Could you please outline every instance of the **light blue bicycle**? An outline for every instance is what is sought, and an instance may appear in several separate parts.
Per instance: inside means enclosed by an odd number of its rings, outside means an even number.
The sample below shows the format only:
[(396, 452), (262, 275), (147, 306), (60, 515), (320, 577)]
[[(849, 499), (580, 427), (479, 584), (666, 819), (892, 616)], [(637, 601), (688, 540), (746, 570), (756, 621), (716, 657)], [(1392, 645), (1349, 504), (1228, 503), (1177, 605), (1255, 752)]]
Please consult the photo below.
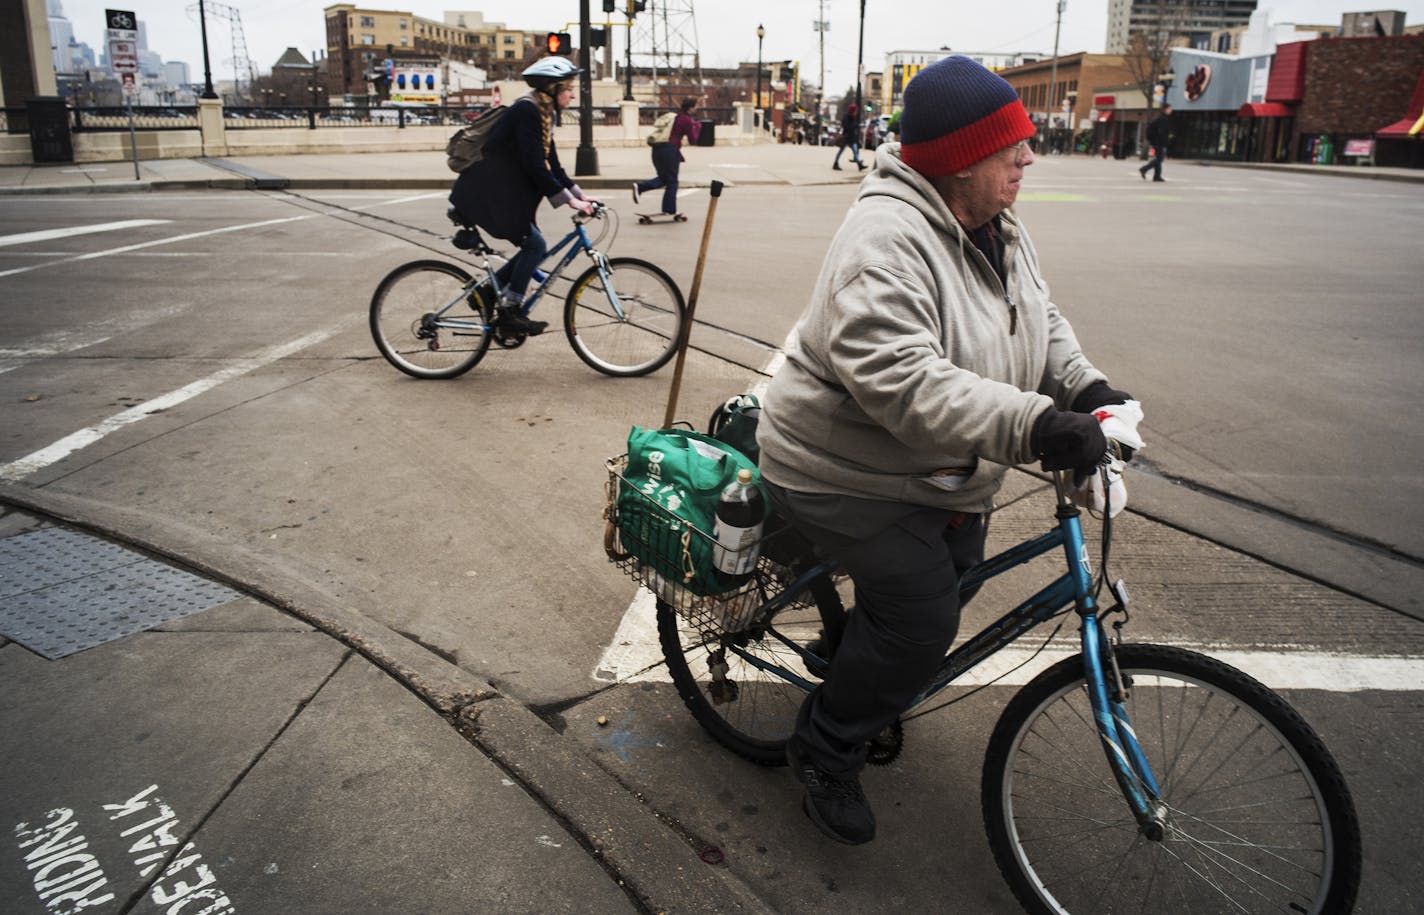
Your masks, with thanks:
[[(965, 674), (1042, 623), (1076, 614), (1080, 622), (1078, 653), (1046, 669), (1012, 697), (992, 734), (982, 771), (982, 810), (992, 851), (1002, 873), (1025, 908), (1033, 913), (1337, 913), (1351, 910), (1362, 874), (1360, 829), (1349, 790), (1336, 763), (1314, 730), (1282, 698), (1248, 675), (1206, 656), (1183, 649), (1121, 641), (1131, 604), (1121, 579), (1107, 588), (1112, 605), (1100, 605), (1106, 570), (1094, 578), (1077, 508), (1062, 473), (1053, 475), (1057, 498), (1054, 528), (987, 559), (965, 575), (960, 588), (970, 589), (1041, 556), (1061, 550), (1063, 574), (947, 655), (914, 707), (919, 709)], [(671, 678), (691, 714), (717, 741), (754, 763), (780, 765), (802, 701), (832, 661), (809, 647), (836, 645), (846, 617), (832, 563), (819, 560), (793, 529), (765, 536), (754, 582), (726, 598), (698, 597), (656, 580), (658, 633)], [(664, 524), (631, 525), (612, 519), (623, 540), (616, 560), (634, 578), (647, 579), (645, 562), (622, 556), (662, 552), (677, 561), (696, 532), (667, 517)], [(870, 745), (870, 762), (887, 763), (900, 753), (904, 733), (898, 721)], [(628, 547), (629, 532), (640, 528), (668, 541)], [(1101, 558), (1105, 567), (1111, 544), (1112, 521), (1104, 519)], [(614, 463), (611, 486), (622, 486)], [(642, 510), (663, 512), (650, 501)]]
[[(535, 277), (537, 285), (525, 296), (522, 313), (526, 316), (581, 252), (593, 263), (574, 279), (563, 306), (563, 330), (573, 350), (589, 367), (611, 376), (641, 376), (657, 370), (673, 357), (687, 310), (679, 287), (663, 269), (637, 258), (604, 256), (586, 229), (587, 222), (599, 219), (607, 235), (611, 211), (597, 203), (591, 216), (573, 215), (573, 229), (551, 248)], [(451, 209), (450, 218), (462, 227), (451, 240), (455, 246), (482, 258), (483, 275), (474, 276), (462, 266), (438, 260), (419, 260), (397, 267), (380, 282), (371, 301), (369, 319), (371, 333), (379, 351), (393, 365), (410, 376), (425, 379), (449, 379), (469, 371), (486, 355), (492, 342), (508, 350), (524, 344), (527, 335), (498, 325), (494, 307), (501, 291), (489, 258), (495, 254), (474, 227), (462, 225)]]

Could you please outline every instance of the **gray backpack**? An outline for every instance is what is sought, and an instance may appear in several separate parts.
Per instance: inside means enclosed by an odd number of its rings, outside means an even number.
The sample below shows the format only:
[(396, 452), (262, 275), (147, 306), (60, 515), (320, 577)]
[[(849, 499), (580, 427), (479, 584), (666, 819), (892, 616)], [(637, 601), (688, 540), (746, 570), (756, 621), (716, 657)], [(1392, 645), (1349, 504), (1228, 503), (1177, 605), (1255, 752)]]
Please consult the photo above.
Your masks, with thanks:
[(482, 113), (474, 122), (458, 131), (451, 137), (447, 144), (447, 165), (454, 172), (462, 172), (484, 158), (484, 146), (491, 130), (507, 110), (507, 106), (500, 105)]

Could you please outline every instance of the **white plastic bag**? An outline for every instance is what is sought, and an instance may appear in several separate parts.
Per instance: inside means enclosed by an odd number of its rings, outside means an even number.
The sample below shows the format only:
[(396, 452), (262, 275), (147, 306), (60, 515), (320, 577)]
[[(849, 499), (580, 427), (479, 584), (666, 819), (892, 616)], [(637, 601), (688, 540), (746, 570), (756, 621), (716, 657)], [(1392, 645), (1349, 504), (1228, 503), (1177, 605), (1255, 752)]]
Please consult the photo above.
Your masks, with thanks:
[[(1082, 486), (1075, 487), (1072, 493), (1073, 501), (1097, 518), (1104, 517), (1105, 509), (1109, 517), (1115, 517), (1127, 504), (1128, 494), (1122, 475), (1125, 463), (1115, 456), (1106, 466), (1088, 478)], [(1105, 405), (1092, 413), (1098, 419), (1105, 437), (1135, 451), (1145, 447), (1136, 427), (1144, 415), (1139, 401), (1131, 400), (1121, 404)], [(1106, 473), (1106, 488), (1103, 478)]]

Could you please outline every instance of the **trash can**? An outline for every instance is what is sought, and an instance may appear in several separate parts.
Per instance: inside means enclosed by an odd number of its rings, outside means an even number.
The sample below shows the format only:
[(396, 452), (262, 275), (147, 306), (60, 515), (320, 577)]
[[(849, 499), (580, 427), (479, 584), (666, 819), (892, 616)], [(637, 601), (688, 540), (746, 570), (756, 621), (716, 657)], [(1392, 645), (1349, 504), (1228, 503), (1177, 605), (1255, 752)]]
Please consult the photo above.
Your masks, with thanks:
[(700, 130), (697, 143), (696, 145), (700, 147), (709, 147), (715, 145), (715, 121), (704, 119), (700, 121)]
[(63, 97), (35, 97), (27, 100), (26, 105), (31, 138), (33, 163), (72, 163), (74, 159), (70, 128), (70, 116), (66, 101)]

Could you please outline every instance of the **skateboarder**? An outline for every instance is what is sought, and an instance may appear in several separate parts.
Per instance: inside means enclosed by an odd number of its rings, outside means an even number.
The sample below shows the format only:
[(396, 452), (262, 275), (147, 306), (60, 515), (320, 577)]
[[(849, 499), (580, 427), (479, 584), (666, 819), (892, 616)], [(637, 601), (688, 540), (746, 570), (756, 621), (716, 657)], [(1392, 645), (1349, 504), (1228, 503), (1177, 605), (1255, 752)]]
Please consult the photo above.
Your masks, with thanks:
[(684, 98), (665, 142), (658, 136), (650, 137), (652, 161), (657, 177), (636, 183), (632, 187), (632, 194), (635, 204), (639, 203), (642, 192), (664, 188), (661, 209), (662, 215), (678, 216), (677, 201), (678, 177), (683, 156), (680, 151), (684, 137), (696, 145), (700, 134), (700, 123), (692, 116), (698, 105), (697, 98)]

